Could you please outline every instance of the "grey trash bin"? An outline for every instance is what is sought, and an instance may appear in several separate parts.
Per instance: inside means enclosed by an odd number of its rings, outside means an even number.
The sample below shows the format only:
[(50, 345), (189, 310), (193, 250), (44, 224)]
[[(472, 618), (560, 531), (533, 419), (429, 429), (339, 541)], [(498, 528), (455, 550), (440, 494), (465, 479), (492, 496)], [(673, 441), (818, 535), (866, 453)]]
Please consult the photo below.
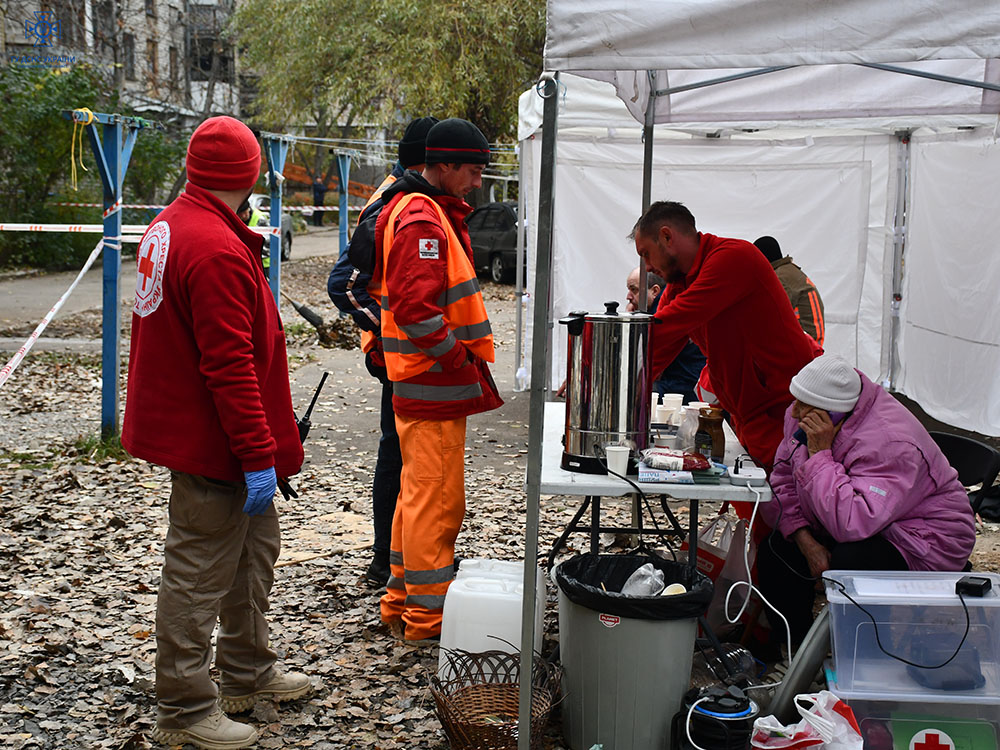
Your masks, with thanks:
[[(705, 612), (712, 597), (712, 581), (700, 573), (693, 574), (687, 565), (641, 555), (605, 555), (583, 554), (561, 563), (555, 571), (558, 594), (560, 658), (564, 671), (562, 709), (564, 736), (572, 750), (587, 750), (595, 745), (603, 745), (604, 750), (668, 750), (671, 739), (671, 720), (681, 707), (683, 695), (688, 688), (698, 616)], [(618, 593), (630, 575), (647, 561), (663, 571), (666, 584), (681, 582), (689, 589), (687, 594), (663, 597), (627, 597)]]

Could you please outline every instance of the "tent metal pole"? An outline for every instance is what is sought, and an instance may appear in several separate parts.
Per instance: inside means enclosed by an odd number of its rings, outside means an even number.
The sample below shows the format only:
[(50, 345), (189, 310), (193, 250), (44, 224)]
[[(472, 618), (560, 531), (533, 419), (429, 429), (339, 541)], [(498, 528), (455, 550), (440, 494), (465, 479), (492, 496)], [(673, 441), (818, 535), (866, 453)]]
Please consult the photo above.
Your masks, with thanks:
[(706, 80), (694, 83), (654, 91), (655, 97), (668, 96), (673, 94), (707, 87), (723, 83), (741, 80), (793, 68), (799, 66), (793, 65), (786, 65), (782, 66), (774, 66)]
[(529, 440), (526, 479), (526, 530), (522, 609), (519, 693), (518, 750), (531, 750), (531, 681), (534, 653), (534, 615), (536, 599), (536, 578), (544, 404), (546, 391), (547, 323), (549, 312), (549, 286), (551, 269), (556, 133), (558, 106), (558, 73), (544, 73), (539, 81), (540, 93), (544, 99), (543, 114), (541, 170), (539, 197), (534, 304), (533, 315), (531, 380), (529, 402)]
[(908, 197), (911, 148), (910, 143), (911, 131), (900, 131), (895, 134), (900, 143), (897, 161), (896, 202), (893, 220), (893, 254), (892, 277), (892, 295), (890, 303), (890, 334), (887, 373), (883, 386), (890, 390), (894, 390), (898, 364), (898, 339), (901, 322), (900, 316), (901, 312), (903, 269), (903, 257), (905, 249), (905, 234), (908, 221)]
[(995, 91), (1000, 91), (1000, 84), (961, 78), (906, 68), (899, 66), (880, 63), (857, 63), (859, 66), (933, 80), (952, 84), (961, 85)]
[(515, 290), (516, 305), (515, 314), (515, 381), (514, 390), (519, 392), (524, 390), (524, 386), (517, 376), (523, 365), (523, 321), (525, 282), (524, 268), (526, 224), (526, 207), (524, 185), (523, 147), (518, 155), (518, 183), (517, 240)]
[[(650, 90), (645, 115), (643, 130), (643, 143), (644, 149), (643, 160), (642, 215), (651, 204), (652, 168), (654, 128), (657, 97), (656, 88), (657, 73), (651, 70), (647, 72)], [(638, 311), (647, 312), (648, 306), (648, 285), (647, 274), (648, 270), (644, 259), (639, 257), (639, 278)], [(632, 528), (641, 528), (641, 519), (642, 509), (640, 505), (640, 500), (637, 494), (633, 494), (631, 505)], [(633, 544), (638, 544), (641, 539), (633, 536)]]
[[(656, 76), (655, 71), (647, 71), (650, 87), (650, 92), (647, 103), (643, 132), (644, 155), (643, 160), (642, 207), (642, 214), (647, 210), (651, 203), (652, 163), (653, 143), (653, 128), (655, 120), (655, 108), (658, 94), (655, 88)], [(647, 271), (645, 260), (640, 257), (639, 266), (640, 291), (644, 291), (646, 287), (643, 282), (646, 278)], [(647, 294), (639, 293), (639, 311), (647, 312)]]

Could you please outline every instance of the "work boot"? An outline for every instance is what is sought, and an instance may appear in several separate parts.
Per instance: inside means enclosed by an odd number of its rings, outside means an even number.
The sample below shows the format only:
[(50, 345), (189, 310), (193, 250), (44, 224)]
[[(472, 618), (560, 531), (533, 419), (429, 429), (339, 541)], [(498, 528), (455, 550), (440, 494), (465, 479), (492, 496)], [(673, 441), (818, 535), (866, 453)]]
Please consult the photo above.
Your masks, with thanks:
[(390, 570), (388, 560), (382, 561), (376, 556), (372, 560), (366, 571), (365, 578), (369, 583), (378, 588), (384, 588), (388, 582), (390, 575)]
[(218, 707), (208, 717), (184, 729), (162, 729), (158, 727), (152, 732), (152, 740), (167, 745), (180, 745), (188, 743), (204, 750), (234, 750), (251, 747), (257, 742), (258, 734), (252, 726), (230, 720)]
[(300, 698), (312, 691), (313, 687), (308, 676), (302, 673), (292, 672), (285, 673), (275, 669), (266, 683), (251, 691), (229, 692), (224, 688), (220, 693), (219, 703), (223, 710), (230, 713), (239, 713), (249, 710), (260, 700), (268, 700), (280, 703)]

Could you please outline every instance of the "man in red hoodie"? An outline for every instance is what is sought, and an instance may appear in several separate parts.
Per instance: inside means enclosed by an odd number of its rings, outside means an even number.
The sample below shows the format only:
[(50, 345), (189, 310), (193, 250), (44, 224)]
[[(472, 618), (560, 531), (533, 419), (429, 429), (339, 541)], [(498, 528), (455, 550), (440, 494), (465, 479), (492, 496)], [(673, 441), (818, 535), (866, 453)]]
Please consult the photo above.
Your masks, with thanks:
[(481, 132), (469, 121), (453, 118), (436, 123), (426, 135), (424, 172), (408, 171), (382, 194), (385, 205), (377, 219), (375, 235), (379, 259), (371, 286), (374, 298), (381, 300), (381, 332), (386, 368), (393, 385), (393, 402), (402, 458), (401, 487), (392, 523), (389, 582), (381, 603), (381, 619), (409, 642), (439, 637), (445, 595), (454, 575), (454, 545), (465, 514), (464, 449), (467, 416), (499, 407), (502, 403), (486, 362), (494, 361), (493, 337), (473, 264), (471, 247), (465, 220), (471, 210), (463, 196), (481, 185), (481, 174), (490, 157), (489, 144)]
[[(156, 614), (156, 740), (170, 744), (190, 743), (206, 749), (249, 747), (258, 737), (252, 726), (230, 720), (225, 713), (249, 710), (259, 698), (280, 701), (301, 697), (312, 689), (308, 676), (280, 671), (268, 642), (268, 598), (280, 545), (278, 518), (272, 502), (278, 479), (298, 473), (304, 456), (291, 403), (284, 336), (279, 314), (261, 264), (262, 237), (246, 227), (234, 212), (250, 193), (260, 173), (261, 150), (254, 134), (241, 122), (229, 117), (212, 117), (197, 127), (187, 147), (187, 191), (168, 206), (148, 229), (139, 244), (127, 395), (122, 444), (132, 455), (169, 468), (171, 477), (169, 520)], [(221, 675), (221, 693), (209, 676), (212, 653), (211, 637), (218, 620), (216, 664)]]
[(791, 378), (823, 350), (799, 326), (787, 295), (770, 266), (754, 245), (743, 240), (718, 237), (697, 231), (694, 216), (680, 202), (664, 201), (653, 203), (635, 225), (632, 235), (638, 255), (646, 261), (647, 267), (668, 282), (655, 316), (659, 323), (653, 327), (653, 372), (658, 372), (677, 355), (690, 337), (706, 355), (716, 398), (729, 413), (735, 434), (756, 462), (769, 470), (783, 435), (784, 411), (793, 399), (788, 389)]

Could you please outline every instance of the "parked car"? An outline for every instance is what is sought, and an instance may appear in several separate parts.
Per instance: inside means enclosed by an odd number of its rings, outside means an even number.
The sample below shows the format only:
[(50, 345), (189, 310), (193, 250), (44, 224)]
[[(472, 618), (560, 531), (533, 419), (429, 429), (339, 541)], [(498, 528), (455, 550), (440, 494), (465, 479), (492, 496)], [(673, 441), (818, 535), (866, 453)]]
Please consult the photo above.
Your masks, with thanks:
[(510, 201), (484, 204), (470, 214), (467, 221), (473, 252), (473, 259), (477, 272), (487, 273), (491, 280), (498, 283), (507, 280), (512, 280), (516, 269), (517, 247), (517, 203)]
[[(292, 224), (292, 220), (289, 214), (283, 211), (281, 218), (281, 257), (282, 261), (286, 261), (290, 259), (293, 235)], [(250, 204), (252, 208), (268, 216), (270, 213), (270, 196), (263, 194), (252, 194), (249, 199)]]

